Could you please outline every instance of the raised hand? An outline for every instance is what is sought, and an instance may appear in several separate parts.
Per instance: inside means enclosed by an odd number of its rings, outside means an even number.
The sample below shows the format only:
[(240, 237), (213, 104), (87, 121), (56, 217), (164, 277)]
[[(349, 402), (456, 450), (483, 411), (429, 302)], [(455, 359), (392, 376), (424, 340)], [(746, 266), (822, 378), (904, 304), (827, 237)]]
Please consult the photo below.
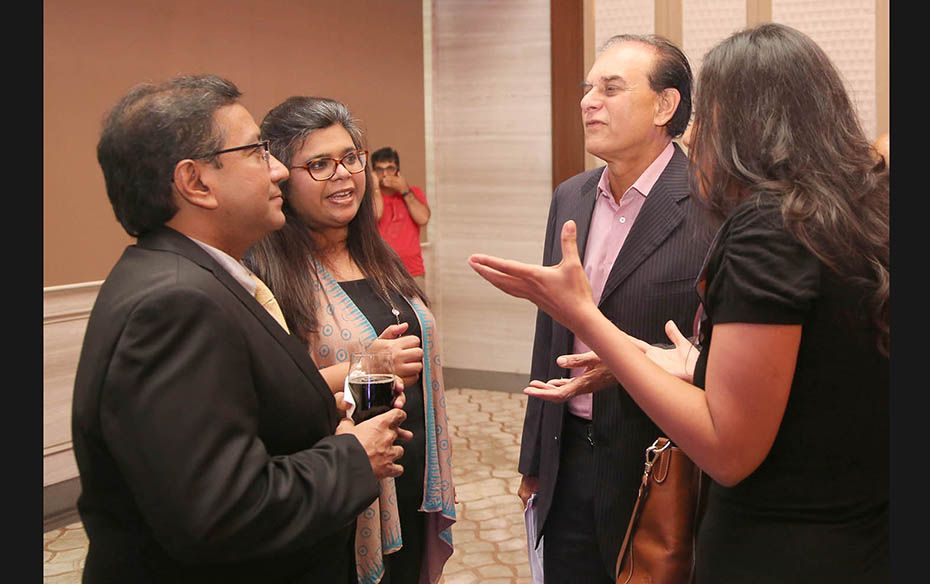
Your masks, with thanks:
[(469, 257), (469, 265), (481, 276), (499, 289), (513, 296), (529, 300), (553, 318), (572, 330), (592, 311), (597, 312), (589, 284), (578, 255), (575, 222), (570, 220), (563, 225), (561, 234), (562, 260), (558, 265), (549, 267), (527, 264), (477, 253)]
[(396, 175), (385, 175), (381, 180), (383, 189), (400, 194), (410, 189), (407, 181), (398, 171)]
[(387, 351), (391, 353), (394, 366), (394, 373), (403, 380), (405, 385), (411, 385), (417, 381), (419, 375), (423, 368), (423, 351), (421, 347), (419, 338), (413, 335), (400, 336), (408, 329), (408, 323), (388, 326), (368, 348), (369, 352)]
[(674, 321), (670, 320), (665, 323), (665, 331), (668, 338), (674, 343), (674, 348), (663, 348), (652, 345), (634, 337), (627, 336), (647, 357), (666, 371), (687, 382), (693, 383), (693, 373), (700, 351), (681, 333)]

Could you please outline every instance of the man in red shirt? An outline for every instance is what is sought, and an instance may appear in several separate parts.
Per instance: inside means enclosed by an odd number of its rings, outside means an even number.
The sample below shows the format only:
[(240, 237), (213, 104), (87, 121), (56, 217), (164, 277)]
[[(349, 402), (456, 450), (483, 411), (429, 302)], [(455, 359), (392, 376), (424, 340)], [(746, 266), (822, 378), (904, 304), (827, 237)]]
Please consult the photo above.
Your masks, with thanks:
[(417, 284), (425, 291), (425, 273), (420, 244), (420, 229), (427, 224), (431, 214), (424, 192), (418, 187), (410, 186), (405, 178), (400, 174), (399, 155), (392, 147), (385, 147), (375, 151), (371, 156), (372, 167), (376, 180), (372, 186), (372, 191), (375, 213), (380, 234), (398, 255)]

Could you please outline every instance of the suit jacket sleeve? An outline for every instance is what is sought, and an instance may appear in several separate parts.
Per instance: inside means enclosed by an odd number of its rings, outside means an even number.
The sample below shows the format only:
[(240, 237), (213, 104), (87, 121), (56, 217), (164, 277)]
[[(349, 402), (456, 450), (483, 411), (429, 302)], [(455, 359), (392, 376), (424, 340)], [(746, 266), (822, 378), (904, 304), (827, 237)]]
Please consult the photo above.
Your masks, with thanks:
[[(541, 444), (541, 435), (543, 400), (529, 396), (525, 413), (518, 470), (523, 475), (538, 476)], [(549, 380), (549, 375), (553, 322), (552, 317), (538, 309), (536, 322), (531, 367), (530, 379)], [(560, 184), (552, 198), (547, 223), (542, 264), (547, 266), (552, 265), (554, 245), (560, 244), (561, 225), (556, 225), (559, 195), (561, 188)]]
[(176, 287), (169, 291), (150, 295), (133, 309), (117, 341), (104, 384), (100, 406), (101, 429), (112, 448), (112, 454), (154, 535), (165, 548), (182, 560), (199, 562), (249, 558), (310, 547), (314, 542), (349, 524), (378, 494), (378, 484), (361, 443), (352, 435), (326, 436), (309, 449), (286, 456), (270, 456), (257, 434), (258, 400), (250, 361), (254, 358), (241, 331), (219, 304), (199, 289)]

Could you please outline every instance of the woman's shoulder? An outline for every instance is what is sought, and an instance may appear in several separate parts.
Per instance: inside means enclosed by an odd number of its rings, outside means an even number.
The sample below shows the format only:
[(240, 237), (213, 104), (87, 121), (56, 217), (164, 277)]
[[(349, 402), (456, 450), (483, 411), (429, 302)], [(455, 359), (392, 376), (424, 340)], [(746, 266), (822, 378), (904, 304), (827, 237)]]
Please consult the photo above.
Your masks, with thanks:
[(795, 237), (787, 230), (781, 212), (780, 201), (777, 197), (761, 195), (748, 197), (736, 207), (722, 227), (708, 272), (710, 287), (708, 294), (720, 308), (715, 318), (722, 322), (730, 321), (755, 322), (757, 318), (771, 318), (778, 322), (793, 322), (809, 309), (811, 303), (820, 293), (820, 264), (814, 255)]
[(781, 198), (775, 195), (764, 193), (753, 193), (747, 197), (735, 207), (725, 222), (730, 231), (737, 230), (760, 230), (785, 231), (785, 226), (781, 210)]

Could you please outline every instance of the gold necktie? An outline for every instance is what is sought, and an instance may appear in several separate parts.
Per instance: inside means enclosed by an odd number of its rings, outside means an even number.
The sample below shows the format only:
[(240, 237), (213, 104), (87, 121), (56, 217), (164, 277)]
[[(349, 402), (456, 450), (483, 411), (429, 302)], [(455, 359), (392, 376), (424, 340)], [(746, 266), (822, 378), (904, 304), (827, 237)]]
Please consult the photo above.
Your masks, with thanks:
[(249, 274), (255, 283), (256, 287), (254, 295), (256, 299), (282, 327), (286, 332), (290, 333), (283, 314), (271, 290), (254, 274)]

